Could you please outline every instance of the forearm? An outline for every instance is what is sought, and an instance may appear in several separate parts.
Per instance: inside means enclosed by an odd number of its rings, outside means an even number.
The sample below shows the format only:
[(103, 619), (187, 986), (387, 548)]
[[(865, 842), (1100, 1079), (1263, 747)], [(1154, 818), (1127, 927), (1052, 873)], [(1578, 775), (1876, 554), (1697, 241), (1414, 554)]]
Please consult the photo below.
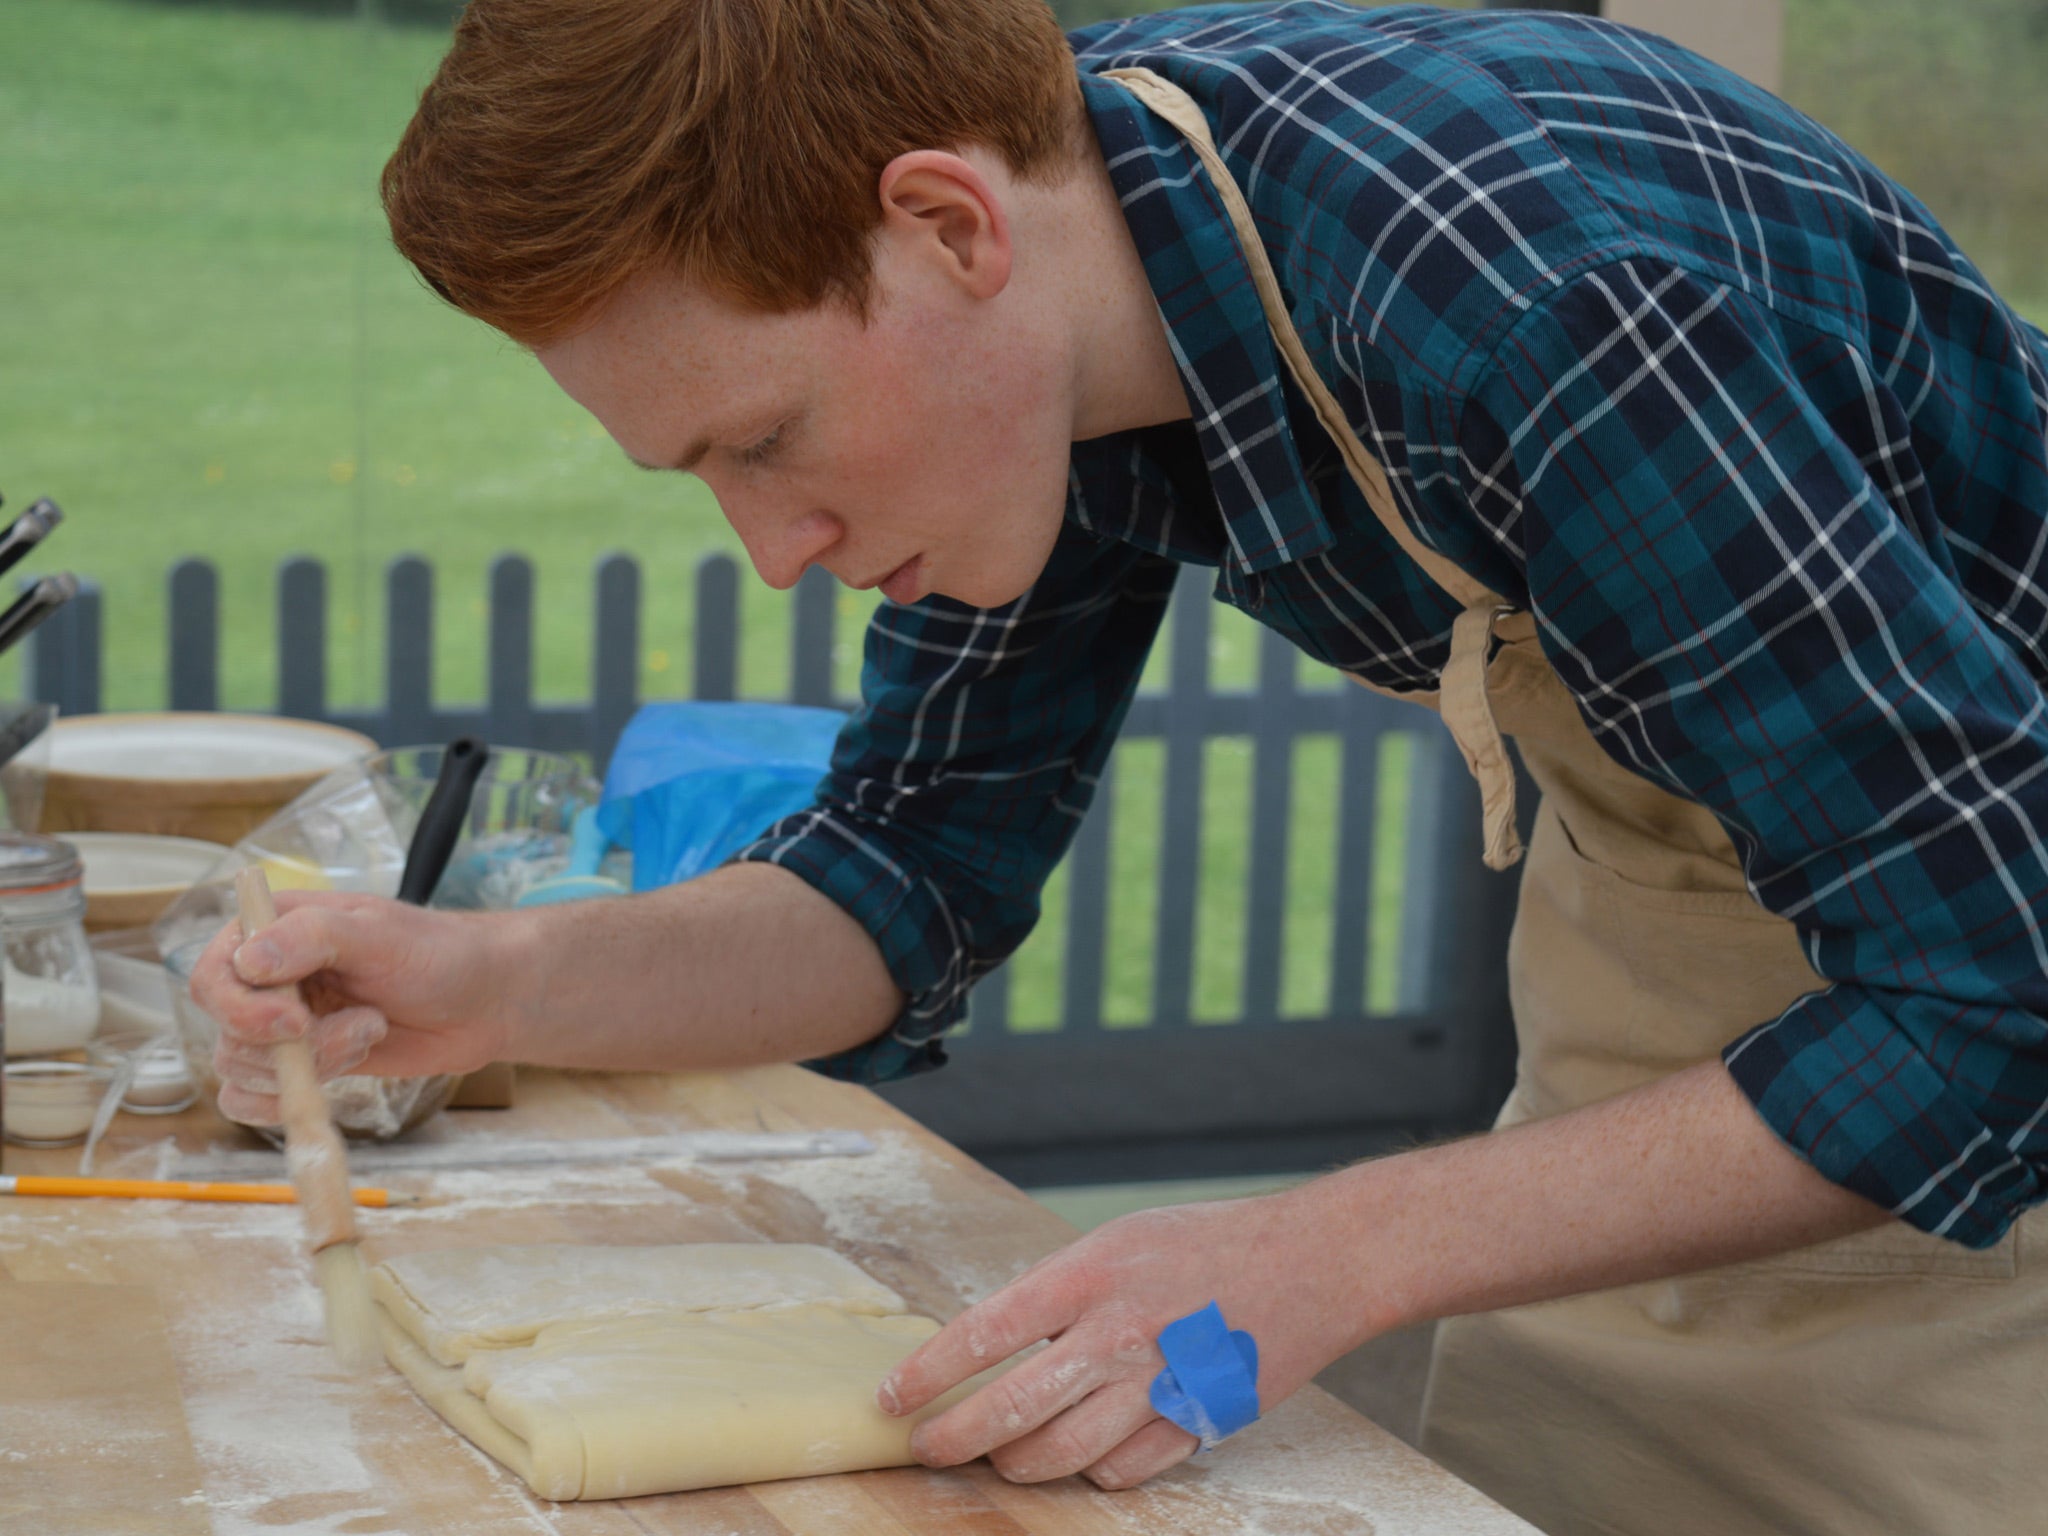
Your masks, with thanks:
[(620, 1070), (715, 1070), (824, 1056), (873, 1038), (887, 1028), (904, 1003), (869, 935), (844, 911), (800, 878), (771, 865), (741, 863), (664, 890), (626, 899), (569, 904), (519, 914), (501, 931), (502, 980), (491, 988), (505, 1012), (507, 1058), (536, 1064)]
[(1406, 1324), (1551, 1299), (1710, 1268), (1785, 1251), (1879, 1225), (1886, 1212), (1823, 1178), (1778, 1141), (1716, 1060), (1572, 1113), (1489, 1135), (1378, 1160), (1334, 1174), (1292, 1193), (1309, 1225), (1328, 1234), (1351, 1234), (1353, 1289), (1344, 1311), (1357, 1320), (1355, 1342)]

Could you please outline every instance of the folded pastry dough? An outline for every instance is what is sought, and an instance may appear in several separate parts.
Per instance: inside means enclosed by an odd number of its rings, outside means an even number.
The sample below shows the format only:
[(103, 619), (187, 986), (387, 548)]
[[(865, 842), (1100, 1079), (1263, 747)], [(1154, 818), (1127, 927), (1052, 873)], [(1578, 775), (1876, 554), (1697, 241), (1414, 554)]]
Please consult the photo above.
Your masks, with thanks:
[(879, 1380), (940, 1325), (904, 1312), (901, 1298), (831, 1250), (802, 1245), (718, 1244), (612, 1248), (551, 1245), (446, 1250), (394, 1259), (373, 1272), (388, 1359), (446, 1421), (550, 1500), (613, 1498), (911, 1463), (908, 1441), (914, 1426), (980, 1384), (970, 1382), (912, 1418), (891, 1418), (873, 1402)]
[(377, 1266), (369, 1277), (373, 1294), (391, 1315), (439, 1364), (460, 1365), (474, 1350), (526, 1343), (548, 1324), (659, 1313), (827, 1303), (847, 1311), (880, 1315), (904, 1312), (903, 1299), (833, 1250), (809, 1244), (709, 1243), (631, 1246), (556, 1244), (456, 1247), (400, 1255)]

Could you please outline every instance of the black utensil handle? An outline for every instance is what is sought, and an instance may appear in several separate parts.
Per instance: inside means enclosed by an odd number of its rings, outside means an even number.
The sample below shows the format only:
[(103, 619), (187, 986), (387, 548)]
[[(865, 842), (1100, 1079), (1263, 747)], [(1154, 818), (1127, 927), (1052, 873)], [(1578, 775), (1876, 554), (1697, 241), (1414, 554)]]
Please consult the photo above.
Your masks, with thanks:
[(444, 751), (439, 775), (413, 835), (397, 896), (400, 901), (423, 907), (429, 901), (461, 836), (475, 787), (488, 761), (489, 747), (477, 737), (465, 736), (450, 742)]
[(54, 707), (46, 703), (0, 703), (0, 767), (4, 767), (53, 723), (56, 713)]
[(0, 655), (11, 649), (73, 597), (80, 587), (76, 577), (68, 572), (42, 578), (0, 616)]
[(40, 498), (10, 523), (0, 535), (0, 574), (12, 569), (64, 519), (61, 508), (49, 498)]

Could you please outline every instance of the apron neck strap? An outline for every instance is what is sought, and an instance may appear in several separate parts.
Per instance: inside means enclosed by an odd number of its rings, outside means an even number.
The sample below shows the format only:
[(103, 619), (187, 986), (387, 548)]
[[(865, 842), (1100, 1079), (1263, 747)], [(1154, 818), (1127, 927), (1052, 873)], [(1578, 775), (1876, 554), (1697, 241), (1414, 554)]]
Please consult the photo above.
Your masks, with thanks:
[(1289, 315), (1280, 287), (1243, 194), (1219, 155), (1210, 126), (1197, 103), (1179, 87), (1150, 70), (1134, 67), (1103, 72), (1105, 77), (1121, 83), (1157, 115), (1179, 130), (1200, 160), (1231, 221), (1266, 316), (1272, 338), (1293, 379), (1335, 445), (1373, 513), (1402, 550), (1463, 607), (1502, 606), (1501, 600), (1439, 553), (1424, 544), (1398, 513), (1384, 470), (1359, 439), (1334, 396), (1312, 364)]

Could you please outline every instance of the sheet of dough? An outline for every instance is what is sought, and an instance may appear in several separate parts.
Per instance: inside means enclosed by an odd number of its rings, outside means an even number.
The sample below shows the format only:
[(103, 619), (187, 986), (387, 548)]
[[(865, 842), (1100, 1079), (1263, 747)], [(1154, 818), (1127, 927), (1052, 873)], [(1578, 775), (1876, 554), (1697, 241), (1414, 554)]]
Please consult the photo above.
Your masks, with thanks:
[(904, 1313), (903, 1299), (830, 1248), (803, 1244), (721, 1243), (624, 1246), (553, 1244), (458, 1247), (400, 1255), (377, 1266), (370, 1275), (372, 1292), (399, 1325), (441, 1365), (458, 1366), (478, 1349), (524, 1344), (549, 1324), (663, 1313), (827, 1303), (849, 1312), (883, 1315)]
[(611, 1498), (908, 1464), (911, 1429), (983, 1383), (978, 1377), (911, 1418), (893, 1419), (875, 1407), (873, 1394), (883, 1375), (940, 1326), (928, 1318), (905, 1315), (901, 1298), (830, 1249), (776, 1243), (636, 1247), (550, 1245), (442, 1250), (389, 1261), (372, 1272), (388, 1359), (451, 1426), (522, 1477), (537, 1495), (556, 1500)]

